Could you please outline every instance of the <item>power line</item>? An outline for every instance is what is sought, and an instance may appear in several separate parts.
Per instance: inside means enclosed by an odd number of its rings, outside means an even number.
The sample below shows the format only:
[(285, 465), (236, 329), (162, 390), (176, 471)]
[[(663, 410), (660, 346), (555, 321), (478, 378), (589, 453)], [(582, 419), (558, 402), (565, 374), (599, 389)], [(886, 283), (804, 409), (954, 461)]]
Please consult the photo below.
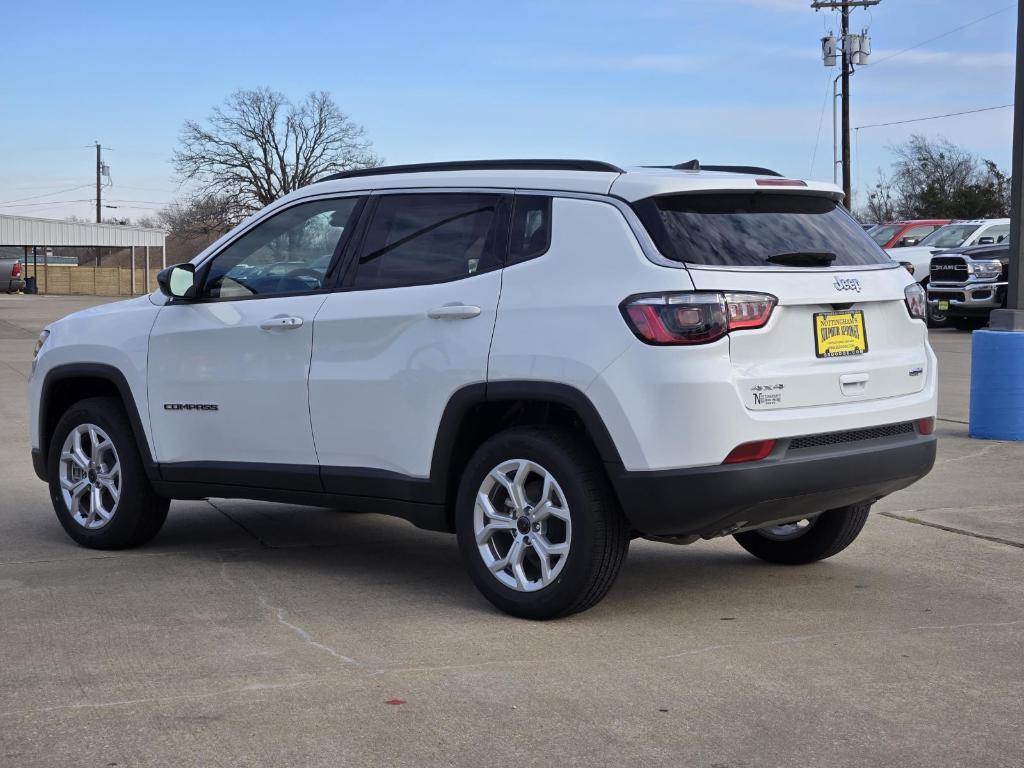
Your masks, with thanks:
[(821, 134), (823, 123), (832, 78), (830, 70), (826, 70), (826, 91), (822, 103), (816, 139), (812, 154), (809, 178), (814, 178), (814, 168), (817, 154), (820, 143)]
[(943, 118), (973, 114), (986, 112), (1009, 108), (1013, 108), (1013, 104), (1002, 105), (977, 109), (930, 116), (890, 122), (857, 126), (854, 130), (858, 131), (862, 129), (891, 126), (926, 121)]
[(0, 205), (5, 205), (11, 203), (19, 203), (23, 201), (32, 200), (61, 194), (83, 188), (92, 186), (91, 183), (70, 188), (52, 192), (16, 199), (5, 201), (0, 201)]
[(10, 204), (0, 204), (0, 207), (7, 208), (35, 207), (42, 206), (61, 205), (66, 204), (87, 202), (91, 203), (95, 200), (92, 198), (87, 199), (65, 200), (26, 203)]
[(967, 28), (1017, 7), (1017, 3), (1015, 2), (987, 15), (966, 23), (953, 29), (887, 56), (877, 59), (873, 63), (874, 66), (921, 47), (930, 43), (949, 36)]

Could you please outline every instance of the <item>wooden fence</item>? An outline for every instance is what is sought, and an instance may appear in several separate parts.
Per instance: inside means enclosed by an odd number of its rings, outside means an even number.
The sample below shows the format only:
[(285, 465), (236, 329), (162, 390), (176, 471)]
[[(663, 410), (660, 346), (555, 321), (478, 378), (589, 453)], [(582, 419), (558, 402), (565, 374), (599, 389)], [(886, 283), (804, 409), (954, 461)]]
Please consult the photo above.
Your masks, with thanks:
[(135, 289), (133, 294), (132, 287), (132, 267), (105, 267), (62, 265), (38, 266), (38, 275), (32, 263), (25, 266), (25, 276), (36, 276), (37, 291), (41, 294), (65, 295), (74, 294), (109, 296), (128, 296), (148, 293), (157, 289), (156, 276), (158, 268), (150, 268), (148, 290), (145, 284), (145, 268), (135, 267)]

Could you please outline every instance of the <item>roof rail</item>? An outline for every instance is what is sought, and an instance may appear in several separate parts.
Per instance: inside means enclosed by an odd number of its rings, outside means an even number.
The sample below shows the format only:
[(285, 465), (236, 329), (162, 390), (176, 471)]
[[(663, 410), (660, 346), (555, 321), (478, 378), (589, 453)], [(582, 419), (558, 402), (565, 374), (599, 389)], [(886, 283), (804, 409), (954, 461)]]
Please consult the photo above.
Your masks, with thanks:
[(424, 163), (384, 166), (351, 170), (333, 174), (317, 180), (318, 182), (368, 176), (410, 173), (475, 170), (541, 170), (586, 171), (624, 173), (624, 170), (610, 163), (589, 160), (543, 159), (506, 159), (502, 160), (480, 160)]
[(766, 168), (754, 166), (732, 165), (701, 165), (697, 159), (674, 165), (663, 165), (643, 166), (649, 168), (660, 168), (687, 171), (707, 171), (728, 172), (742, 174), (764, 176), (783, 177), (779, 172)]

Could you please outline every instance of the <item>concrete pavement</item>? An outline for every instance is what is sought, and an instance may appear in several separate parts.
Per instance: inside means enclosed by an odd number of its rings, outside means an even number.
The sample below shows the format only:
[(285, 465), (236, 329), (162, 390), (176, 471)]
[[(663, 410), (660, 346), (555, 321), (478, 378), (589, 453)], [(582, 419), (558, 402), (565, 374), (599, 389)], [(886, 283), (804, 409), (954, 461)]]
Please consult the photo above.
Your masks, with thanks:
[(968, 334), (934, 332), (942, 374), (940, 462), (928, 479), (883, 501), (857, 543), (829, 562), (802, 568), (771, 567), (746, 555), (731, 539), (678, 547), (635, 541), (620, 579), (606, 601), (585, 614), (549, 624), (527, 623), (496, 613), (465, 576), (453, 537), (423, 532), (390, 518), (240, 501), (175, 502), (161, 536), (142, 550), (108, 553), (79, 549), (64, 535), (29, 464), (23, 388), (34, 338), (44, 322), (96, 299), (0, 296), (0, 466), (5, 481), (0, 504), (0, 766), (525, 765), (826, 766), (1018, 766), (1024, 754), (1024, 500), (1020, 491), (1024, 446), (966, 439)]

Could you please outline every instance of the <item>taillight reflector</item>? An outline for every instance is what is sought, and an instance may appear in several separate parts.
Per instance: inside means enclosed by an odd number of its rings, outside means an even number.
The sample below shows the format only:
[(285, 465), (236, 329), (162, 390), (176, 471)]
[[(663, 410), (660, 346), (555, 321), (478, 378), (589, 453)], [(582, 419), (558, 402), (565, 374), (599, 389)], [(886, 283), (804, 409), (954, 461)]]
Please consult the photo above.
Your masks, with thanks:
[(919, 434), (926, 435), (930, 435), (934, 433), (935, 421), (934, 417), (927, 417), (925, 418), (918, 419), (916, 423)]
[(620, 305), (623, 316), (634, 334), (644, 342), (655, 345), (689, 345), (707, 343), (718, 340), (731, 331), (764, 327), (769, 320), (777, 299), (769, 294), (704, 292), (696, 291), (681, 293), (649, 294), (629, 298)]
[(774, 449), (776, 442), (773, 438), (768, 440), (755, 441), (742, 444), (733, 449), (724, 460), (722, 464), (735, 464), (762, 460), (768, 456)]

